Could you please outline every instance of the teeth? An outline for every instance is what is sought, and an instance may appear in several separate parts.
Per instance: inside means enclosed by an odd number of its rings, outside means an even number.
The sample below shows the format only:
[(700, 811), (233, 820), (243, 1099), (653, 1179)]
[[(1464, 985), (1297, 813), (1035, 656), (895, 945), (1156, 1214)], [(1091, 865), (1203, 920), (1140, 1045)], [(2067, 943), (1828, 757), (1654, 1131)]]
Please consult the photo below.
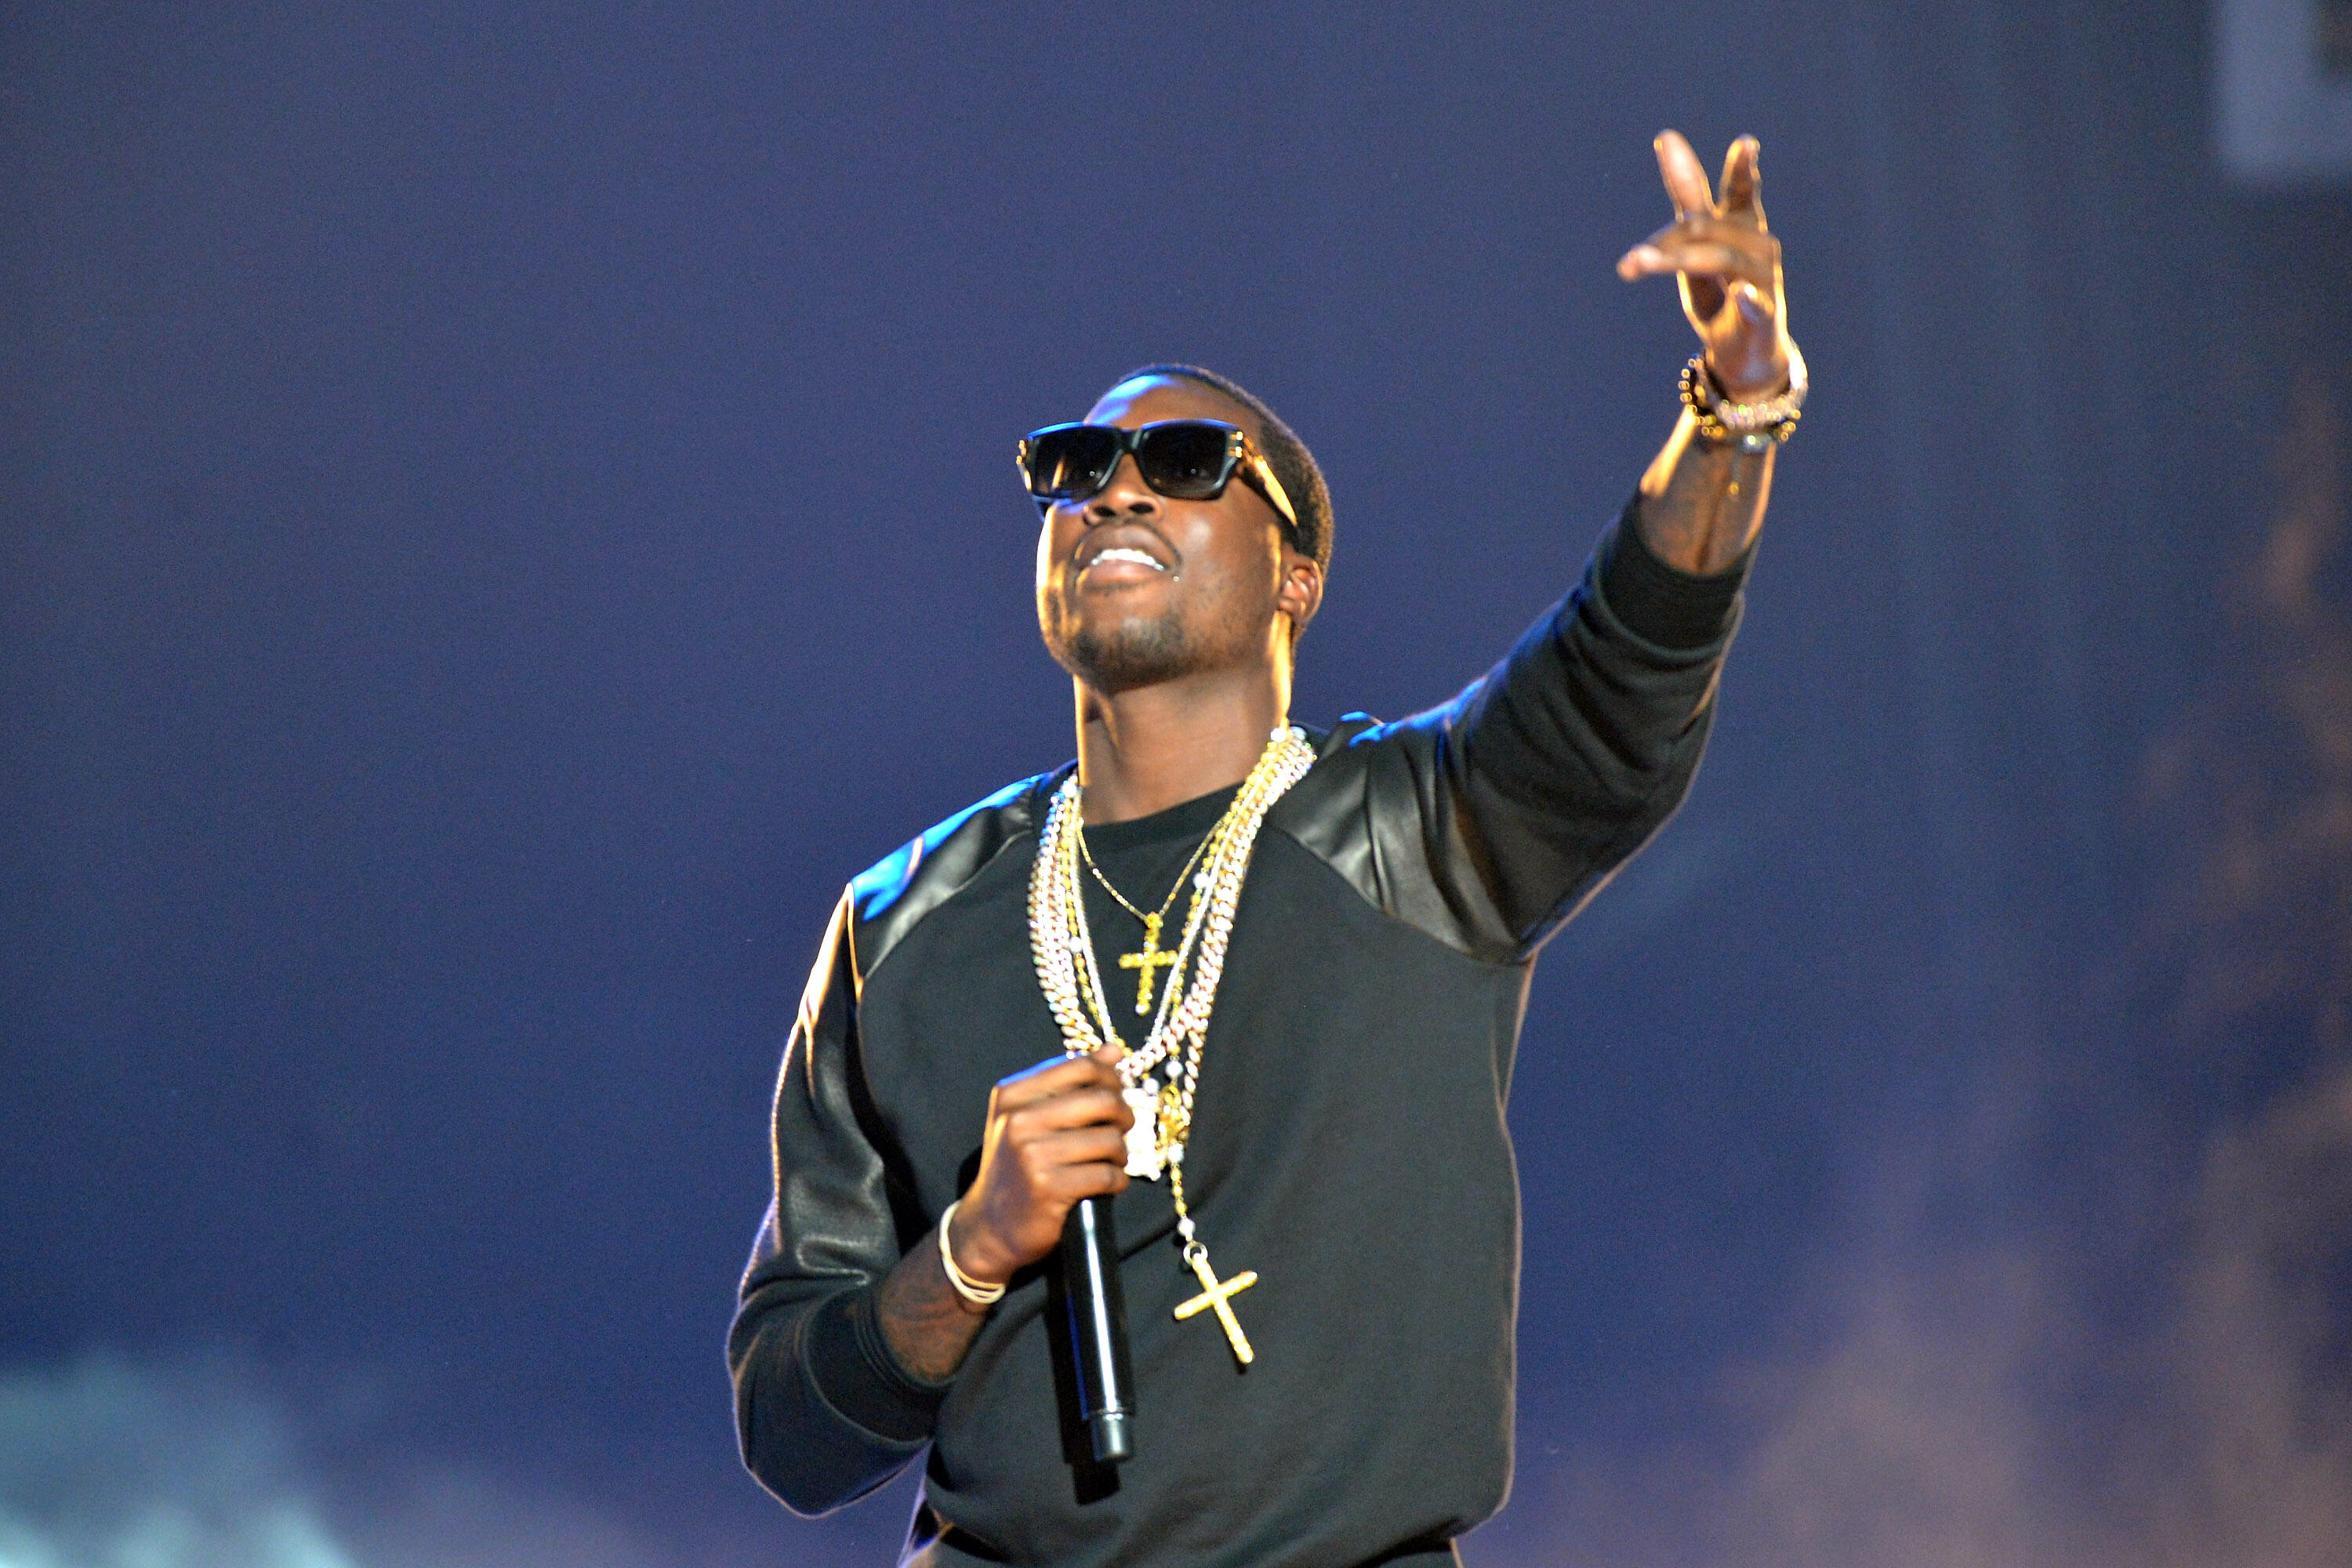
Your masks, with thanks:
[(1156, 571), (1165, 570), (1159, 562), (1140, 551), (1123, 547), (1113, 547), (1101, 552), (1089, 563), (1089, 566), (1113, 561), (1129, 562), (1148, 566)]

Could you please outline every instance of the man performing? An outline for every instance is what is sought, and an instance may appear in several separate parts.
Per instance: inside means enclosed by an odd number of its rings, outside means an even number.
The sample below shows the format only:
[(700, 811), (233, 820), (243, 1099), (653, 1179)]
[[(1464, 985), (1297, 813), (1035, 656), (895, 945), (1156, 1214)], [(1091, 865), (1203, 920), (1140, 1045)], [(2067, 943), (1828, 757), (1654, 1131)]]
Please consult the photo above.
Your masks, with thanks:
[[(1206, 371), (1155, 365), (1112, 386), (1080, 425), (1048, 426), (1021, 443), (1022, 466), (1043, 514), (1035, 592), (1045, 644), (1075, 680), (1077, 763), (1008, 788), (941, 824), (850, 883), (822, 948), (785, 1055), (775, 1106), (775, 1194), (744, 1279), (730, 1346), (741, 1449), (751, 1472), (794, 1510), (820, 1513), (867, 1493), (929, 1448), (908, 1563), (1329, 1568), (1454, 1562), (1454, 1539), (1500, 1508), (1510, 1479), (1518, 1214), (1505, 1098), (1538, 948), (1675, 809), (1698, 763), (1779, 446), (1794, 426), (1806, 376), (1786, 331), (1778, 244), (1765, 228), (1752, 138), (1730, 149), (1717, 201), (1688, 143), (1669, 131), (1656, 149), (1676, 218), (1620, 260), (1622, 278), (1674, 274), (1704, 350), (1685, 371), (1680, 421), (1573, 591), (1485, 676), (1443, 707), (1391, 725), (1352, 715), (1327, 733), (1290, 726), (1294, 646), (1318, 606), (1333, 535), (1328, 495), (1307, 449), (1258, 399)], [(1112, 1193), (1136, 1390), (1135, 1457), (1115, 1469), (1092, 1463), (1046, 1310), (1052, 1259), (1076, 1202)]]

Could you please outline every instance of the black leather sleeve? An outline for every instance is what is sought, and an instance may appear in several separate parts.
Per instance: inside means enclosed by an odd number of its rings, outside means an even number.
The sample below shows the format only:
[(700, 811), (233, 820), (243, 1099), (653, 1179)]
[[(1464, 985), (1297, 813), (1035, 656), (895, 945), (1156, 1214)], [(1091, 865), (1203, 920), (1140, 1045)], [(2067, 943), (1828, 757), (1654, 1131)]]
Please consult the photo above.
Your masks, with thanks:
[(784, 1057), (773, 1110), (775, 1190), (743, 1280), (729, 1347), (741, 1456), (753, 1475), (797, 1513), (814, 1515), (842, 1506), (886, 1482), (923, 1449), (947, 1385), (924, 1384), (898, 1365), (883, 1342), (873, 1312), (873, 1290), (903, 1255), (883, 1160), (859, 1113), (853, 900), (845, 895), (818, 957)]
[(1670, 816), (1688, 790), (1711, 724), (1718, 668), (1737, 626), (1747, 561), (1715, 577), (1692, 577), (1664, 565), (1639, 540), (1636, 499), (1601, 541), (1578, 587), (1537, 623), (1497, 666), (1445, 705), (1390, 725), (1350, 715), (1325, 743), (1325, 759), (1271, 816), (1384, 910), (1472, 956), (1497, 963), (1524, 961)]

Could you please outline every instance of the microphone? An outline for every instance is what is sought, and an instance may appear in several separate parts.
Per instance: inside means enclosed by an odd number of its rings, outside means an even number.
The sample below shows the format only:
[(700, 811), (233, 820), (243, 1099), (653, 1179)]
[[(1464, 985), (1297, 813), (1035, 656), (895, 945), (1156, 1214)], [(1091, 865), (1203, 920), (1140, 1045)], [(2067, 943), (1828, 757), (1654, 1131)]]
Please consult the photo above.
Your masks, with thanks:
[(1133, 1375), (1129, 1350), (1112, 1205), (1108, 1197), (1089, 1197), (1074, 1205), (1066, 1220), (1058, 1251), (1066, 1303), (1066, 1328), (1076, 1378), (1080, 1413), (1087, 1427), (1096, 1462), (1111, 1466), (1132, 1458)]

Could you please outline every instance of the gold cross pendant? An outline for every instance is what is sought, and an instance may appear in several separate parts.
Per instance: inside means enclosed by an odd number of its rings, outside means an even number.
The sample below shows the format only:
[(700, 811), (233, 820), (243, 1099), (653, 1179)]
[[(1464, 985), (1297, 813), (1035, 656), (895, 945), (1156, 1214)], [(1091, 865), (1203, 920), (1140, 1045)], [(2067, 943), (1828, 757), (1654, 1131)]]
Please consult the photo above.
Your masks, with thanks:
[(1162, 918), (1156, 912), (1143, 915), (1145, 930), (1142, 952), (1122, 954), (1118, 961), (1119, 968), (1139, 971), (1139, 991), (1135, 1010), (1138, 1015), (1149, 1015), (1155, 970), (1174, 964), (1177, 961), (1176, 953), (1159, 950), (1157, 943)]
[(1229, 1298), (1256, 1283), (1258, 1277), (1254, 1270), (1246, 1270), (1222, 1282), (1217, 1279), (1207, 1260), (1205, 1249), (1196, 1245), (1186, 1248), (1185, 1258), (1204, 1288), (1202, 1293), (1174, 1308), (1174, 1317), (1181, 1321), (1213, 1308), (1224, 1329), (1237, 1360), (1245, 1366), (1254, 1361), (1254, 1350), (1229, 1305)]

